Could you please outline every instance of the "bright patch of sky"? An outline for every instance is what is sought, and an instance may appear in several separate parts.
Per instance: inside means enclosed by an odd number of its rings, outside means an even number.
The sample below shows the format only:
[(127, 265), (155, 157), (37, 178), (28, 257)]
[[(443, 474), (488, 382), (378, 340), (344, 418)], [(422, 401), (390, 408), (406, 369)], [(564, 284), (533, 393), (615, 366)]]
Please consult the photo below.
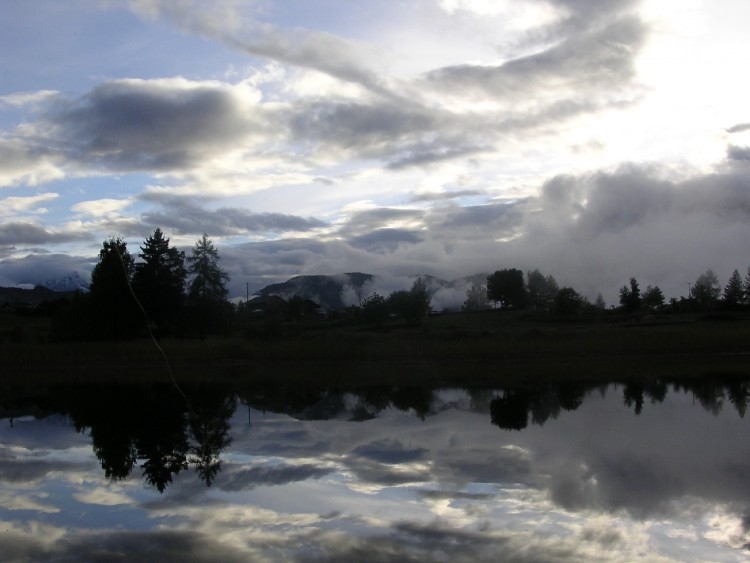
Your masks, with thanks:
[[(122, 234), (134, 250), (158, 226), (177, 244), (188, 248), (205, 230), (226, 255), (235, 294), (244, 294), (246, 264), (262, 259), (263, 280), (288, 276), (272, 242), (317, 239), (295, 274), (359, 271), (396, 275), (409, 263), (426, 271), (411, 272), (453, 277), (511, 267), (542, 270), (583, 291), (612, 295), (633, 274), (646, 284), (659, 284), (669, 297), (710, 266), (725, 280), (734, 268), (747, 269), (749, 253), (713, 252), (731, 237), (750, 237), (750, 187), (745, 168), (750, 158), (750, 115), (746, 108), (748, 39), (742, 24), (750, 19), (750, 5), (743, 1), (571, 0), (530, 1), (448, 0), (338, 2), (144, 0), (99, 2), (35, 0), (8, 4), (0, 25), (0, 203), (0, 283), (11, 284), (41, 276), (42, 255), (64, 255), (84, 269), (107, 236)], [(361, 236), (363, 202), (370, 210), (415, 212), (398, 226), (406, 235), (385, 254), (354, 250), (352, 236)], [(393, 222), (369, 222), (369, 237), (392, 236)], [(501, 223), (496, 217), (510, 199), (522, 203)], [(568, 185), (563, 206), (551, 194)], [(691, 262), (681, 261), (690, 246)], [(568, 211), (586, 207), (588, 215)]]

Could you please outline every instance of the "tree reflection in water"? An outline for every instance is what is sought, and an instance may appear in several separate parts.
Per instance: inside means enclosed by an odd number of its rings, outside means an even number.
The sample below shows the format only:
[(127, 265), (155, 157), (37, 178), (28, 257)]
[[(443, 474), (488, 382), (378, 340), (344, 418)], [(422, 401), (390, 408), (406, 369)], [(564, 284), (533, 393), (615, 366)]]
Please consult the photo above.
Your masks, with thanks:
[[(311, 387), (253, 387), (236, 388), (220, 385), (184, 386), (185, 396), (171, 385), (100, 385), (63, 387), (33, 403), (48, 411), (68, 414), (79, 433), (88, 431), (94, 452), (107, 478), (113, 480), (125, 480), (139, 463), (144, 481), (162, 493), (178, 473), (193, 466), (200, 480), (209, 486), (216, 480), (222, 465), (221, 453), (230, 445), (230, 420), (235, 411), (238, 400), (249, 408), (285, 414), (301, 419), (318, 420), (347, 418), (353, 421), (370, 420), (389, 407), (411, 413), (423, 420), (433, 412), (434, 390), (423, 387), (399, 387), (371, 386), (359, 389), (323, 389)], [(728, 401), (742, 418), (750, 401), (750, 383), (743, 377), (727, 375), (702, 378), (651, 379), (645, 378), (614, 382), (608, 384), (574, 381), (489, 389), (467, 389), (472, 411), (489, 413), (491, 423), (501, 429), (519, 431), (531, 424), (541, 426), (559, 417), (562, 412), (577, 410), (591, 393), (605, 393), (607, 389), (621, 392), (623, 403), (639, 416), (649, 404), (655, 405), (664, 401), (671, 387), (676, 392), (687, 392), (707, 411), (717, 415)]]
[(228, 395), (227, 392), (211, 388), (204, 388), (194, 395), (188, 417), (190, 432), (193, 440), (190, 448), (191, 456), (190, 461), (195, 465), (197, 473), (206, 486), (210, 486), (221, 468), (221, 452), (230, 445), (231, 439), (228, 435), (230, 428), (229, 420), (235, 411), (236, 404), (234, 395)]
[(173, 386), (165, 385), (141, 386), (94, 385), (59, 390), (52, 400), (56, 403), (62, 401), (63, 405), (56, 409), (70, 416), (78, 432), (88, 431), (95, 454), (99, 460), (107, 478), (114, 480), (122, 480), (128, 477), (139, 461), (145, 481), (162, 493), (172, 481), (173, 476), (193, 464), (200, 478), (210, 486), (221, 467), (220, 453), (229, 445), (229, 421), (235, 409), (234, 395), (225, 389), (214, 387), (210, 389), (196, 388), (188, 392), (188, 402)]

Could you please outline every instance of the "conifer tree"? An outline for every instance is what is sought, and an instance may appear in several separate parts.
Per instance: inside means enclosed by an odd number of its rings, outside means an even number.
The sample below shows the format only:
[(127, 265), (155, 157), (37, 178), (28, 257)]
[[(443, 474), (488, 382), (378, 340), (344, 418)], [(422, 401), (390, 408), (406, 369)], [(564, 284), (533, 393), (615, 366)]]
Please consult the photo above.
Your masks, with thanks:
[(218, 264), (220, 258), (217, 250), (205, 232), (202, 238), (198, 240), (192, 250), (192, 254), (188, 259), (188, 274), (193, 277), (190, 282), (187, 296), (190, 313), (201, 338), (208, 332), (224, 331), (229, 325), (229, 318), (231, 314), (231, 306), (226, 300), (228, 292), (226, 285), (231, 278)]
[(146, 239), (139, 255), (143, 262), (136, 263), (133, 279), (134, 289), (150, 320), (160, 332), (168, 332), (174, 328), (179, 319), (184, 303), (185, 282), (187, 273), (185, 267), (185, 253), (169, 246), (169, 240), (158, 227), (152, 235)]
[(723, 294), (723, 299), (726, 306), (733, 308), (738, 306), (744, 303), (744, 291), (742, 279), (737, 269), (735, 269), (729, 279), (727, 284), (724, 289)]
[(134, 261), (127, 248), (127, 243), (119, 237), (113, 237), (104, 241), (99, 254), (99, 261), (92, 271), (87, 315), (90, 322), (90, 337), (97, 339), (114, 339), (132, 337), (138, 332), (142, 325), (142, 317), (137, 304), (131, 292), (130, 283), (134, 268)]

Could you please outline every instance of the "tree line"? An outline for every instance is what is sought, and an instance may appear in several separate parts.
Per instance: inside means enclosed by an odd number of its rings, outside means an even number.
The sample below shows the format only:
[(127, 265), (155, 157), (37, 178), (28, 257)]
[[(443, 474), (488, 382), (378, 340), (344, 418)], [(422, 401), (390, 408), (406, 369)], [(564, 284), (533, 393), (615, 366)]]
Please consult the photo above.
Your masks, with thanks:
[(112, 237), (104, 241), (99, 254), (99, 260), (92, 272), (89, 293), (78, 293), (68, 307), (58, 314), (53, 323), (52, 338), (58, 340), (99, 340), (135, 338), (149, 333), (154, 336), (201, 336), (228, 331), (231, 326), (233, 308), (227, 300), (229, 275), (220, 267), (218, 250), (205, 233), (194, 245), (189, 256), (172, 246), (161, 230), (157, 227), (140, 248), (137, 261), (127, 248), (127, 243), (119, 237)]
[[(488, 276), (485, 284), (473, 284), (468, 291), (462, 310), (471, 311), (496, 307), (503, 309), (548, 311), (565, 316), (573, 316), (584, 310), (602, 310), (607, 308), (600, 292), (593, 304), (573, 288), (566, 286), (560, 287), (553, 276), (543, 274), (537, 269), (526, 274), (515, 268), (496, 270)], [(636, 278), (630, 277), (628, 284), (621, 286), (619, 293), (619, 306), (622, 311), (632, 313), (640, 311), (657, 312), (665, 309), (668, 305), (677, 310), (703, 310), (719, 307), (735, 309), (750, 305), (750, 267), (745, 278), (735, 268), (723, 290), (715, 273), (710, 269), (700, 275), (694, 282), (689, 284), (689, 298), (671, 298), (668, 304), (661, 289), (657, 286), (649, 285), (642, 291)]]

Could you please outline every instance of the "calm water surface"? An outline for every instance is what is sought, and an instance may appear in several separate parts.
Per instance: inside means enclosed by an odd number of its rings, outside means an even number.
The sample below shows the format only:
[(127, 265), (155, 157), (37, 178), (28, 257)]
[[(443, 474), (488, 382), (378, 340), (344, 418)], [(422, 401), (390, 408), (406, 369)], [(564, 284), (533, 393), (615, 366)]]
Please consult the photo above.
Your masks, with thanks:
[(44, 397), (5, 400), (0, 411), (0, 556), (5, 561), (49, 560), (342, 561), (392, 560), (477, 561), (746, 561), (750, 559), (750, 422), (746, 416), (750, 383), (727, 378), (722, 380), (600, 385), (569, 384), (526, 389), (459, 390), (374, 389), (358, 392), (203, 388), (185, 389), (185, 398), (173, 387), (102, 387), (57, 389)]

